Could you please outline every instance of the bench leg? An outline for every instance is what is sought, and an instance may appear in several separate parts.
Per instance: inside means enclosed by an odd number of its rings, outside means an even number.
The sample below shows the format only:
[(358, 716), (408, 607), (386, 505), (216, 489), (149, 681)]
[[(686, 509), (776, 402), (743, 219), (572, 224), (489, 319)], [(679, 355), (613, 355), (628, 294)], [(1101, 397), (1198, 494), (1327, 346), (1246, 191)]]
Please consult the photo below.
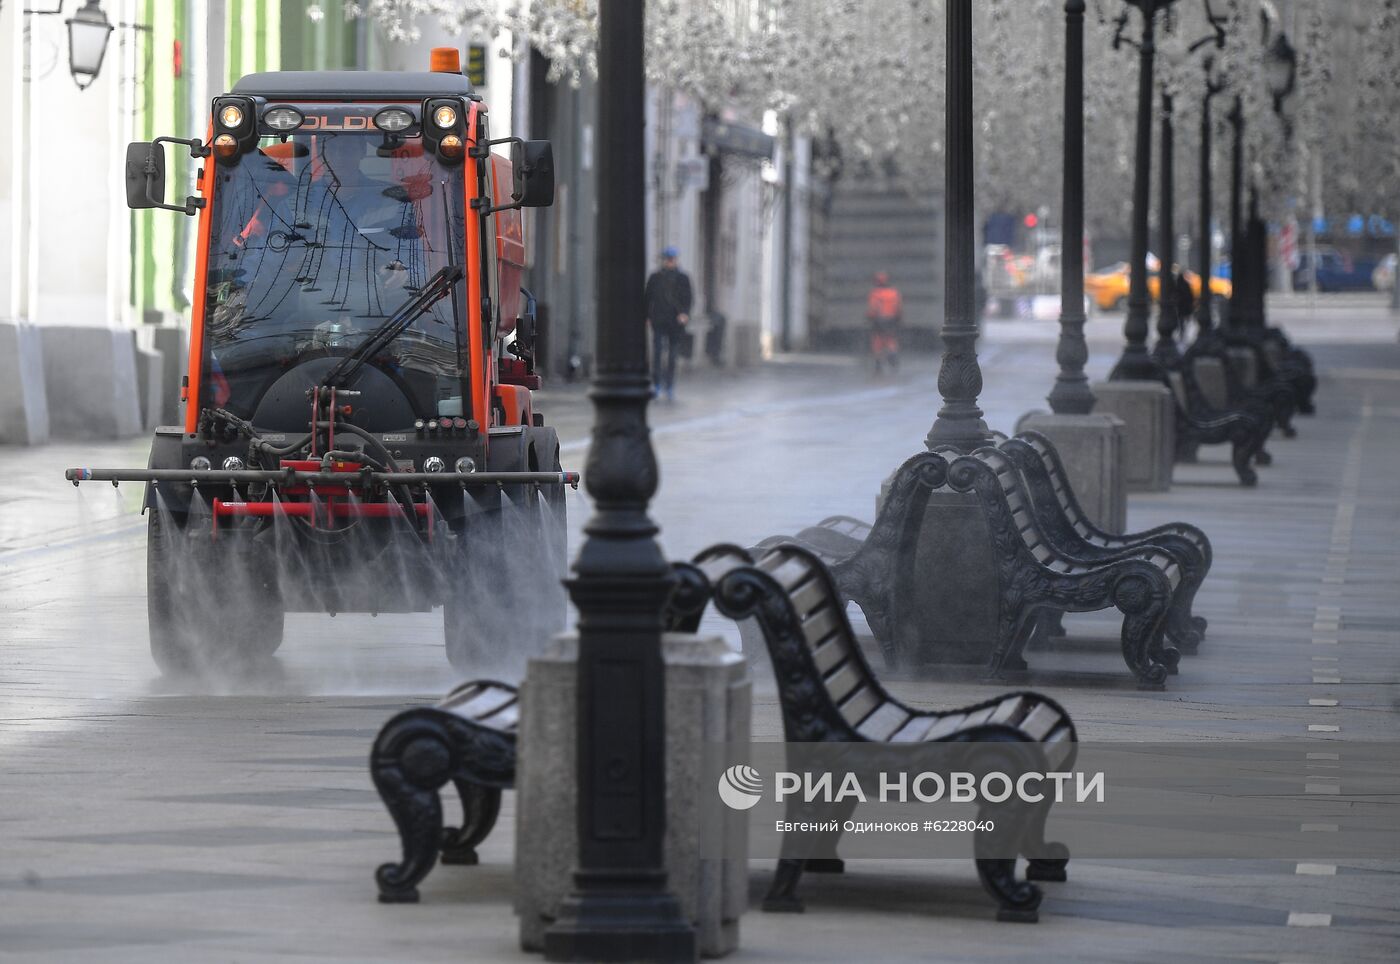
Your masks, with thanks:
[(1067, 866), (1070, 856), (1069, 850), (1063, 843), (1045, 841), (1045, 831), (1052, 803), (1048, 799), (1037, 804), (1030, 818), (1025, 835), (1028, 863), (1026, 878), (1031, 881), (1060, 882), (1067, 880)]
[[(1251, 487), (1257, 485), (1257, 474), (1252, 466), (1259, 460), (1255, 457), (1262, 453), (1270, 427), (1256, 423), (1248, 429), (1238, 433), (1231, 439), (1232, 447), (1232, 463), (1242, 486)], [(1258, 464), (1268, 464), (1270, 460)], [(1269, 459), (1266, 452), (1265, 457)]]
[(484, 840), (493, 828), (498, 817), (501, 798), (501, 790), (458, 779), (454, 779), (462, 805), (463, 819), (461, 828), (444, 828), (441, 843), (441, 862), (446, 865), (476, 865), (479, 860), (475, 847)]
[(1121, 632), (1121, 646), (1126, 664), (1137, 678), (1139, 689), (1161, 690), (1180, 658), (1179, 650), (1162, 642), (1170, 595), (1155, 590), (1146, 578), (1133, 575), (1120, 578), (1114, 586), (1112, 597), (1114, 604), (1124, 616)]
[(1016, 858), (977, 858), (975, 861), (979, 877), (984, 888), (998, 903), (997, 920), (1007, 922), (1034, 923), (1038, 921), (1038, 908), (1042, 898), (1042, 891), (1032, 883), (1016, 877)]
[(430, 716), (431, 709), (401, 714), (390, 721), (378, 736), (371, 753), (371, 772), (373, 781), (399, 832), (403, 856), (402, 862), (382, 864), (375, 873), (381, 903), (418, 902), (417, 886), (435, 864), (443, 835), (442, 807), (439, 792), (450, 777), (451, 755), (446, 730)]
[(806, 861), (799, 858), (781, 858), (778, 862), (773, 881), (763, 901), (762, 911), (772, 913), (802, 913), (805, 909), (803, 903), (796, 893), (797, 888), (804, 870)]

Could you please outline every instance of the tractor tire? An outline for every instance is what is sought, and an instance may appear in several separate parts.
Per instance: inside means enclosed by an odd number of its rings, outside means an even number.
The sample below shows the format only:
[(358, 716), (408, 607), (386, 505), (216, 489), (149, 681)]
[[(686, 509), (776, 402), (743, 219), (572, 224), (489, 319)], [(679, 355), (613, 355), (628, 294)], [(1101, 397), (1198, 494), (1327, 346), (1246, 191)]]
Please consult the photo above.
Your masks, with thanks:
[(202, 675), (205, 671), (239, 669), (271, 656), (282, 644), (285, 613), (275, 581), (268, 576), (273, 569), (259, 556), (262, 548), (228, 539), (220, 545), (186, 532), (176, 517), (151, 509), (148, 519), (147, 572), (148, 623), (151, 657), (164, 675)]

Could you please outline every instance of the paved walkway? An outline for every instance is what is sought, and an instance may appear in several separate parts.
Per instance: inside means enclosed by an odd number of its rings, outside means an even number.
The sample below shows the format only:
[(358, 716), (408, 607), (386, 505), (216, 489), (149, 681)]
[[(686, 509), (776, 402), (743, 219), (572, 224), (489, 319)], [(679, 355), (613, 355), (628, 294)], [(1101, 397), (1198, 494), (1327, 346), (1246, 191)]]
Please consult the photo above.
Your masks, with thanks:
[[(289, 640), (273, 674), (191, 689), (157, 681), (145, 655), (143, 533), (126, 497), (98, 487), (74, 495), (54, 474), (68, 463), (143, 459), (144, 441), (84, 449), (0, 450), (0, 919), (0, 952), (20, 960), (520, 960), (511, 910), (512, 797), (476, 868), (440, 868), (426, 881), (420, 906), (377, 905), (370, 872), (397, 852), (396, 836), (369, 783), (364, 756), (379, 725), (394, 711), (443, 691), (449, 683), (435, 617), (289, 618)], [(1400, 350), (1386, 316), (1361, 309), (1309, 319), (1290, 312), (1282, 320), (1313, 349), (1322, 377), (1317, 418), (1299, 419), (1299, 439), (1272, 443), (1275, 461), (1255, 491), (1236, 487), (1223, 452), (1207, 449), (1200, 465), (1180, 468), (1172, 492), (1131, 500), (1131, 528), (1182, 518), (1201, 525), (1215, 542), (1216, 566), (1197, 606), (1212, 621), (1209, 639), (1160, 695), (1134, 690), (1103, 619), (1071, 620), (1071, 644), (1031, 655), (1025, 682), (1064, 701), (1086, 739), (1143, 740), (1301, 737), (1342, 754), (1350, 741), (1396, 739), (1400, 562)], [(998, 925), (967, 861), (855, 861), (845, 876), (808, 878), (806, 916), (747, 914), (739, 960), (799, 961), (1012, 959), (1389, 960), (1400, 958), (1400, 858), (1303, 865), (1273, 861), (1075, 861), (1069, 883), (1048, 886), (1039, 926)], [(720, 537), (744, 541), (837, 511), (867, 516), (880, 478), (918, 446), (932, 414), (933, 363), (917, 362), (898, 382), (873, 383), (854, 366), (805, 364), (694, 384), (675, 409), (655, 412), (664, 486), (655, 506), (670, 555), (681, 556)], [(1052, 370), (1046, 325), (993, 324), (984, 340), (988, 423), (1008, 429), (1020, 411), (1039, 406)], [(936, 681), (891, 680), (903, 697), (931, 705), (970, 702), (989, 693), (971, 674), (950, 673)], [(1096, 370), (1111, 364), (1119, 318), (1091, 322)], [(760, 681), (754, 725), (760, 739), (780, 732), (775, 697)], [(577, 459), (586, 413), (565, 414), (565, 443)], [(766, 861), (752, 870), (755, 897), (770, 880)], [(570, 506), (575, 529), (586, 507)]]

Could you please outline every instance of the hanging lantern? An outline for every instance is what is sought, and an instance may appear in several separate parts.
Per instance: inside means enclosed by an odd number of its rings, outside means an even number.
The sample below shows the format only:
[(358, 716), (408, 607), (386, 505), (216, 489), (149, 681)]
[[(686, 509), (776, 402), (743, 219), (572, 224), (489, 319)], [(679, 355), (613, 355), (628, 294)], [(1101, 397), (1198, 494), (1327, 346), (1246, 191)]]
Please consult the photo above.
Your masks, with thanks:
[(66, 21), (69, 30), (70, 52), (70, 69), (79, 89), (85, 89), (94, 82), (100, 70), (113, 27), (100, 6), (99, 0), (87, 0), (86, 4)]

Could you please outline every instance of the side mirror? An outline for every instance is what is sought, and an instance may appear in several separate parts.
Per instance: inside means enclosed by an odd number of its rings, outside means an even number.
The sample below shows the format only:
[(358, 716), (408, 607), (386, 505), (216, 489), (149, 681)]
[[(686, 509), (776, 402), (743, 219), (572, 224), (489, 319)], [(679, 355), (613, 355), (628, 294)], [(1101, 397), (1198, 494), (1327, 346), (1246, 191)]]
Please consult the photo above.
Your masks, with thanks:
[(514, 180), (512, 198), (520, 207), (543, 207), (552, 205), (555, 191), (554, 162), (551, 143), (546, 140), (514, 140), (512, 144), (511, 156)]
[(187, 197), (183, 205), (165, 204), (165, 172), (164, 141), (188, 146), (192, 157), (197, 159), (209, 156), (210, 152), (199, 140), (189, 140), (161, 136), (150, 142), (133, 142), (128, 144), (125, 162), (125, 185), (128, 206), (133, 209), (150, 209), (155, 208), (177, 211), (193, 217), (206, 201), (199, 197)]
[(125, 178), (126, 198), (129, 209), (153, 209), (165, 196), (165, 164), (164, 151), (149, 142), (132, 142), (127, 145), (125, 164)]

